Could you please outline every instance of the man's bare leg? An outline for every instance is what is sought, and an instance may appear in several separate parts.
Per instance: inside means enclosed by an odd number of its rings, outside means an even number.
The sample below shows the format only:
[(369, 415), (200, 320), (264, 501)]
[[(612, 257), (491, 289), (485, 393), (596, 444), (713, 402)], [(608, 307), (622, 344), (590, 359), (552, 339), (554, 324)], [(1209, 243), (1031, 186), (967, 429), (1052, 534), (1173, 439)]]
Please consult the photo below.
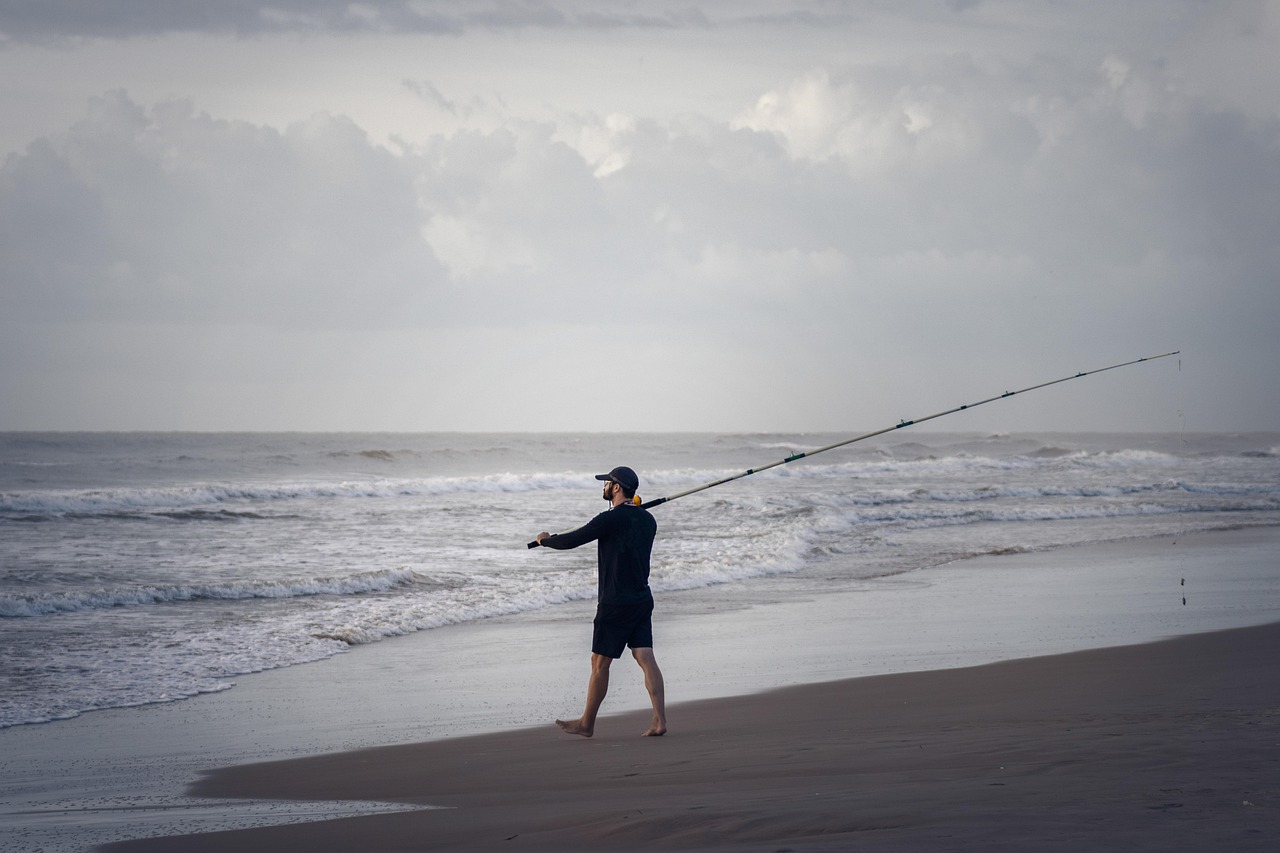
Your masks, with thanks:
[(631, 650), (635, 659), (644, 673), (644, 683), (650, 697), (653, 710), (653, 719), (650, 728), (644, 732), (642, 736), (660, 736), (666, 733), (667, 729), (665, 711), (665, 690), (663, 677), (652, 648), (644, 647)]
[(576, 720), (556, 720), (556, 724), (566, 733), (587, 737), (592, 737), (597, 714), (608, 691), (609, 671), (612, 659), (606, 656), (592, 653), (591, 662), (591, 673), (588, 686), (586, 705), (582, 716)]

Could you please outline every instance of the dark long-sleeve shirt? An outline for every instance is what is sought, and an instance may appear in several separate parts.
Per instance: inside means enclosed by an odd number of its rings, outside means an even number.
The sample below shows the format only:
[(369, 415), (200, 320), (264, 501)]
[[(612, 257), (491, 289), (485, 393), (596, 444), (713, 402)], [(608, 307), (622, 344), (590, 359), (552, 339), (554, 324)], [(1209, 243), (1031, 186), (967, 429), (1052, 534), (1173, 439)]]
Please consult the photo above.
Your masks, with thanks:
[(651, 603), (653, 599), (648, 583), (651, 553), (657, 527), (656, 522), (648, 511), (633, 505), (621, 504), (596, 516), (585, 525), (570, 532), (549, 536), (542, 541), (543, 546), (559, 550), (571, 549), (592, 541), (598, 541), (598, 603), (607, 605)]

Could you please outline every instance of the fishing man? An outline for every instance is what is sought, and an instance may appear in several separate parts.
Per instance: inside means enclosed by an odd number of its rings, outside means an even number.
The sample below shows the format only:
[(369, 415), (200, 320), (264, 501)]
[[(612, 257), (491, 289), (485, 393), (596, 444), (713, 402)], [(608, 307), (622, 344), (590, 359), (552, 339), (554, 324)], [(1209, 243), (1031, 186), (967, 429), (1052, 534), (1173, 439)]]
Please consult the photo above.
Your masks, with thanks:
[(648, 511), (640, 507), (635, 495), (639, 482), (635, 471), (622, 465), (595, 478), (604, 481), (603, 498), (612, 506), (578, 529), (563, 534), (538, 533), (536, 543), (557, 550), (571, 549), (592, 541), (598, 541), (598, 602), (594, 625), (591, 664), (585, 710), (579, 719), (555, 721), (564, 732), (589, 738), (593, 735), (596, 717), (608, 690), (610, 665), (629, 647), (643, 674), (653, 710), (652, 723), (643, 736), (660, 736), (666, 733), (664, 682), (653, 651), (652, 616), (654, 602), (648, 582), (652, 547), (656, 533), (656, 522)]

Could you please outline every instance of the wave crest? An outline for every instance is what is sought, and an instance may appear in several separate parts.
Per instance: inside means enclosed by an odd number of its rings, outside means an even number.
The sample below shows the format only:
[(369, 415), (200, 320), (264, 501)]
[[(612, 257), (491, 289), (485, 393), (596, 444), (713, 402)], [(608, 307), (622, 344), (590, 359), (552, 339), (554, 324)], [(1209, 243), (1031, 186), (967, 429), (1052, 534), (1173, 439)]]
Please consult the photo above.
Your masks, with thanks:
[(65, 594), (49, 593), (31, 596), (14, 596), (0, 597), (0, 617), (21, 618), (109, 608), (206, 600), (282, 599), (322, 595), (346, 596), (388, 591), (395, 588), (429, 582), (424, 576), (408, 568), (374, 570), (345, 577), (324, 577), (262, 581), (251, 581), (204, 585), (152, 586), (110, 589)]

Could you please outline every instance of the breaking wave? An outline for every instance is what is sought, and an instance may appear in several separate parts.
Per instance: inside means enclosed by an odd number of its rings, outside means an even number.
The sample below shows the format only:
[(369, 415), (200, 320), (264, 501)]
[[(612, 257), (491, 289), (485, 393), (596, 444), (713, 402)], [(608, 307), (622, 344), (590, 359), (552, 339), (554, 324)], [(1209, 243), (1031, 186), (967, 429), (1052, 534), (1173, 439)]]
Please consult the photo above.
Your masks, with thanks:
[(429, 582), (421, 574), (408, 569), (386, 569), (362, 573), (347, 577), (325, 577), (203, 585), (147, 586), (61, 594), (51, 593), (29, 596), (0, 597), (0, 617), (30, 617), (89, 610), (207, 600), (281, 599), (323, 595), (346, 596), (388, 591), (396, 588)]
[[(0, 493), (0, 518), (11, 520), (48, 520), (63, 516), (161, 517), (177, 521), (235, 521), (279, 517), (262, 513), (262, 507), (306, 499), (367, 499), (580, 489), (592, 479), (589, 475), (565, 472), (406, 479), (375, 479), (334, 482), (214, 483), (175, 487), (52, 490)], [(809, 479), (852, 478), (900, 475), (920, 479), (946, 475), (969, 476), (1043, 470), (1048, 474), (1065, 466), (1115, 471), (1132, 468), (1149, 475), (1153, 468), (1176, 468), (1181, 462), (1173, 455), (1144, 450), (1092, 453), (1045, 446), (1029, 454), (1000, 457), (958, 455), (904, 459), (880, 456), (833, 464), (803, 463), (776, 467), (756, 474), (759, 478), (779, 477)], [(645, 471), (643, 492), (683, 487), (742, 473), (742, 469), (687, 469)], [(1092, 496), (1109, 492), (1048, 488), (1030, 491), (1002, 490), (993, 496)], [(978, 500), (994, 495), (978, 489), (931, 493), (934, 500)], [(1194, 486), (1179, 482), (1175, 488), (1219, 494), (1234, 494), (1233, 487)], [(1120, 494), (1162, 489), (1162, 484), (1138, 483), (1113, 493)], [(256, 512), (234, 508), (245, 504), (254, 505)]]

